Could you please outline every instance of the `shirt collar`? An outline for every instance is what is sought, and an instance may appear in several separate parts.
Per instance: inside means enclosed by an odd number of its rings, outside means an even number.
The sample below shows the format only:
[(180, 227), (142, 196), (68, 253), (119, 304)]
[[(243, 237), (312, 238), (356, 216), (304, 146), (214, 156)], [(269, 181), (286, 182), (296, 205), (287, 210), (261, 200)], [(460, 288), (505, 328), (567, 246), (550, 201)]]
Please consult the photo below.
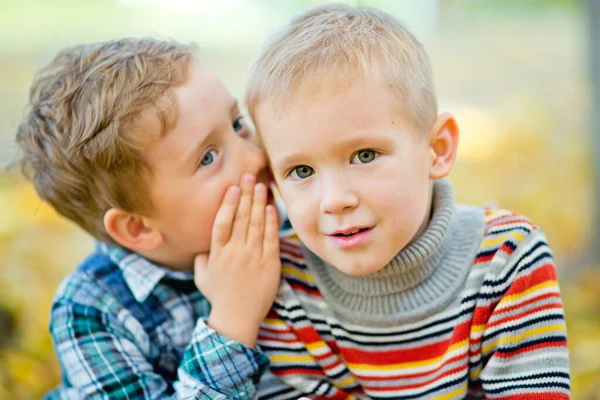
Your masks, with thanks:
[(188, 280), (193, 279), (193, 274), (188, 272), (174, 271), (162, 266), (157, 265), (141, 256), (124, 248), (117, 246), (113, 246), (103, 243), (97, 243), (97, 250), (106, 255), (122, 270), (124, 279), (127, 285), (138, 302), (144, 302), (160, 281), (164, 276), (178, 280)]

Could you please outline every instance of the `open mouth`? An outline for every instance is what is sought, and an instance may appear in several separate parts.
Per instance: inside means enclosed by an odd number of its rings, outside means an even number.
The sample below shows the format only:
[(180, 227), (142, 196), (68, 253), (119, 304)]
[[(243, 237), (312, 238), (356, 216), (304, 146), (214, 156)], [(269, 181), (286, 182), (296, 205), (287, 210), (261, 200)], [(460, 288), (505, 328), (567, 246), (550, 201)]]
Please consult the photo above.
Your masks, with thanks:
[(372, 228), (360, 228), (358, 229), (357, 229), (347, 233), (335, 233), (332, 235), (330, 236), (341, 237), (346, 237), (348, 238), (371, 229)]
[(375, 227), (366, 227), (362, 228), (352, 228), (345, 230), (339, 231), (332, 234), (328, 235), (333, 242), (335, 246), (341, 249), (348, 249), (360, 246), (367, 243), (372, 232)]

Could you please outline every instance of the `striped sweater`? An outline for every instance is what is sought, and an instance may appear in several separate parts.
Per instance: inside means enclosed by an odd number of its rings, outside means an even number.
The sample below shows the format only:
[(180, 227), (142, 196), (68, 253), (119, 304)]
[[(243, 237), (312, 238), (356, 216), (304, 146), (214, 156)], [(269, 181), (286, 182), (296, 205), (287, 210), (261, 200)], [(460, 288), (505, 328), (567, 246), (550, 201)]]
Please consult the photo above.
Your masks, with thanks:
[[(478, 235), (463, 276), (445, 273), (436, 278), (440, 266), (415, 286), (403, 290), (414, 294), (392, 307), (406, 308), (396, 315), (391, 308), (382, 314), (390, 316), (389, 321), (379, 318), (352, 318), (360, 314), (362, 301), (339, 308), (340, 298), (323, 277), (322, 271), (332, 267), (321, 262), (294, 237), (282, 240), (282, 262), (283, 280), (278, 298), (260, 331), (258, 343), (271, 360), (271, 371), (282, 381), (277, 385), (265, 384), (259, 394), (262, 399), (295, 399), (301, 394), (314, 398), (344, 399), (355, 398), (390, 399), (451, 399), (474, 398), (507, 399), (569, 399), (569, 366), (564, 315), (552, 255), (543, 232), (525, 217), (503, 210), (483, 210), (472, 208), (462, 209), (463, 214), (480, 215), (481, 229), (469, 228), (469, 233)], [(430, 301), (435, 307), (416, 301), (419, 286), (436, 286), (439, 290)], [(461, 206), (455, 206), (453, 225), (466, 225), (457, 220)], [(440, 303), (437, 298), (448, 298)]]

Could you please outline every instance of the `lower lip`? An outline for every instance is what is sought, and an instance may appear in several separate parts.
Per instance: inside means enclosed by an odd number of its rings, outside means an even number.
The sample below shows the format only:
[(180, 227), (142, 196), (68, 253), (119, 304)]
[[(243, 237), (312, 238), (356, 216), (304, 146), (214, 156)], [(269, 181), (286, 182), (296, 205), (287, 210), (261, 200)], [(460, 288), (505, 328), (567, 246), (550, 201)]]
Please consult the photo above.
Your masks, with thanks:
[(370, 228), (367, 230), (365, 230), (348, 237), (344, 236), (328, 235), (333, 241), (336, 246), (341, 249), (348, 249), (356, 247), (364, 244), (371, 234), (374, 228)]

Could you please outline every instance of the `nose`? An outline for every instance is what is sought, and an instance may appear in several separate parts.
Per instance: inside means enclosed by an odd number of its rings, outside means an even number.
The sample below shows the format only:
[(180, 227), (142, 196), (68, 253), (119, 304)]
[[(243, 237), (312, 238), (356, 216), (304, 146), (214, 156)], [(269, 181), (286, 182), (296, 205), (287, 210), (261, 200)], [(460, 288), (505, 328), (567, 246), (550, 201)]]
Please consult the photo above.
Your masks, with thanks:
[(266, 173), (267, 162), (265, 153), (261, 148), (254, 144), (248, 141), (244, 140), (242, 141), (241, 162), (242, 173), (249, 173), (253, 174), (258, 177), (258, 181), (263, 181), (259, 178)]
[(344, 179), (331, 179), (326, 182), (324, 182), (320, 207), (321, 212), (325, 214), (333, 214), (342, 213), (353, 209), (357, 207), (359, 203), (358, 197), (356, 195), (353, 190), (346, 185)]

